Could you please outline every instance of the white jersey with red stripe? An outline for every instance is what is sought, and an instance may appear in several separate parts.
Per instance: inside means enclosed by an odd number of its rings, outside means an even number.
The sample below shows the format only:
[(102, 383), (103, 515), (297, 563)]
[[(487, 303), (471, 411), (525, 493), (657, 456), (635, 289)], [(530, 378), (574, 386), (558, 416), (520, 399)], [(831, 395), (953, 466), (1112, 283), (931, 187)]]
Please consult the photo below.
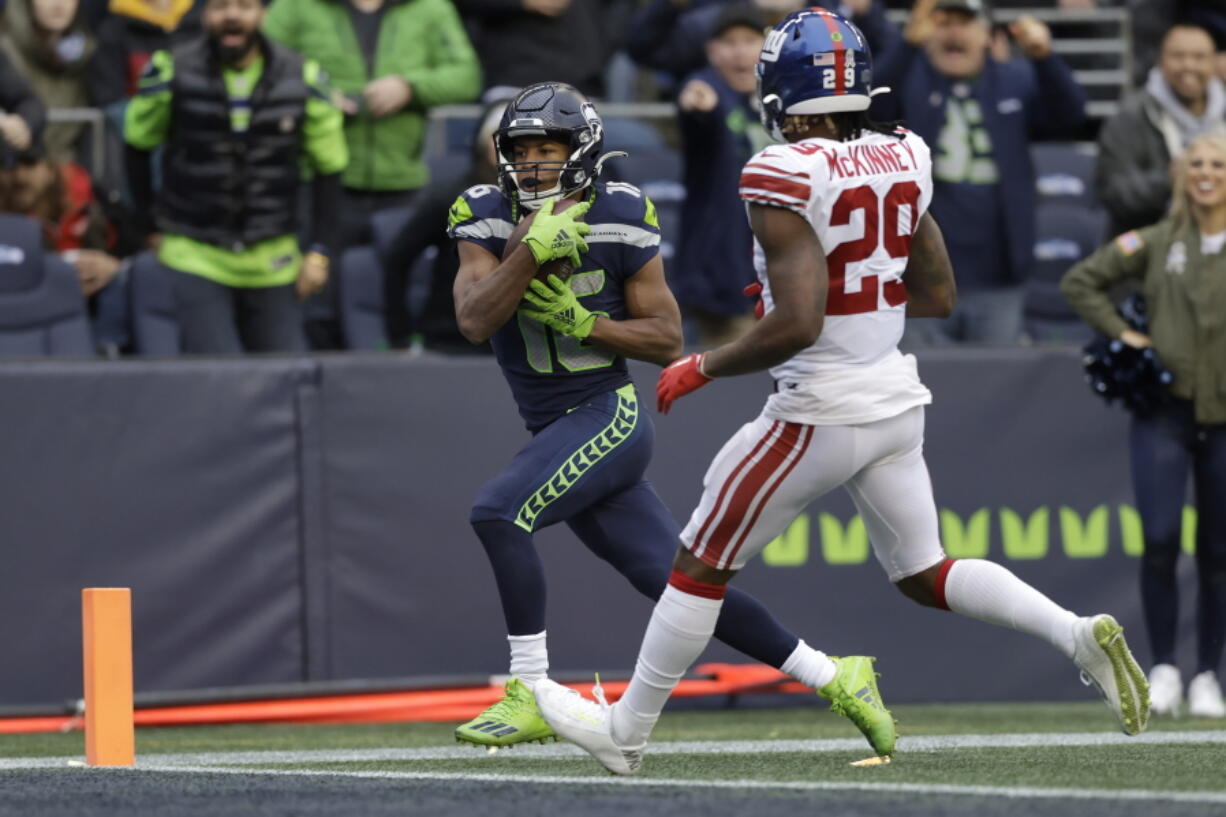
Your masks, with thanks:
[[(769, 371), (780, 385), (764, 411), (769, 418), (820, 425), (869, 423), (930, 402), (932, 396), (919, 380), (913, 356), (901, 354), (897, 347), (905, 326), (906, 291), (902, 280), (915, 230), (932, 197), (931, 162), (928, 146), (916, 134), (900, 129), (898, 136), (869, 131), (848, 143), (816, 138), (768, 147), (748, 161), (740, 180), (740, 196), (747, 203), (786, 208), (804, 217), (812, 226), (826, 254), (829, 283), (824, 328), (815, 343)], [(763, 252), (755, 240), (754, 262), (766, 311), (774, 308)]]

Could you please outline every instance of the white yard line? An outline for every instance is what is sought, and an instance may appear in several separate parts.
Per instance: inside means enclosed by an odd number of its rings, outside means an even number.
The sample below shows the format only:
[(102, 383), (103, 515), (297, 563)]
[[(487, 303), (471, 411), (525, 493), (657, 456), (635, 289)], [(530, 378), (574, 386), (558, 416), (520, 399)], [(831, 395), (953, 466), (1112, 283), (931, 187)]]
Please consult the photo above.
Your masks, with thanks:
[(1136, 790), (1111, 790), (906, 783), (874, 783), (742, 780), (705, 780), (600, 776), (570, 776), (427, 772), (292, 770), (250, 769), (168, 765), (164, 766), (143, 766), (128, 773), (143, 771), (208, 774), (319, 777), (337, 777), (386, 780), (546, 785), (567, 786), (608, 786), (612, 787), (791, 791), (798, 792), (848, 792), (992, 797), (1016, 799), (1059, 799), (1210, 804), (1226, 804), (1226, 792), (1167, 792)]
[[(1127, 744), (1166, 745), (1197, 743), (1226, 744), (1226, 730), (1168, 732), (1156, 731), (1133, 737), (1114, 732), (995, 734), (900, 737), (897, 750), (902, 753), (971, 748), (1013, 748), (1123, 745)], [(138, 757), (138, 764), (206, 766), (218, 764), (233, 765), (289, 764), (321, 762), (366, 762), (432, 760), (475, 760), (488, 754), (478, 747), (453, 745), (437, 747), (364, 749), (146, 754)], [(841, 739), (741, 741), (691, 741), (654, 743), (649, 748), (649, 755), (687, 754), (692, 755), (868, 751), (862, 738)], [(584, 752), (569, 743), (520, 745), (497, 752), (498, 760), (582, 757)], [(82, 759), (78, 757), (0, 759), (0, 770), (62, 767)]]

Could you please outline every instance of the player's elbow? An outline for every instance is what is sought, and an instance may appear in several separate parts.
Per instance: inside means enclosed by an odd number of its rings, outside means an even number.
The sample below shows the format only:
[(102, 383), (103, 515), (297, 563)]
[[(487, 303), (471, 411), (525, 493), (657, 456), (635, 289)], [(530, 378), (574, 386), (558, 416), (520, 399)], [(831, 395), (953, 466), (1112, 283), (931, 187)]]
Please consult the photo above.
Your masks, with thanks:
[(822, 327), (821, 317), (807, 321), (790, 323), (785, 329), (778, 334), (774, 345), (777, 351), (785, 360), (814, 344), (821, 333)]
[(957, 297), (955, 288), (951, 285), (942, 288), (937, 292), (934, 301), (934, 317), (941, 318), (947, 318), (952, 315), (956, 306)]
[(462, 314), (457, 316), (457, 326), (462, 336), (467, 340), (474, 345), (479, 345), (491, 338), (492, 332), (480, 322)]

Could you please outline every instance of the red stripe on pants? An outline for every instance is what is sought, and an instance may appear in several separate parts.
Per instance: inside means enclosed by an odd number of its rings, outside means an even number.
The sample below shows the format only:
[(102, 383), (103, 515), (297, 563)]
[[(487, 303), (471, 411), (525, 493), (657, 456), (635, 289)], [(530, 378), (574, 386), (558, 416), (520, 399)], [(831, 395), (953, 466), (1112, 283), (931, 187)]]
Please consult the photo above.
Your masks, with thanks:
[[(766, 505), (777, 489), (781, 485), (803, 457), (813, 436), (813, 428), (809, 426), (800, 426), (799, 449), (793, 458), (776, 481), (772, 484), (755, 509), (748, 523), (727, 557), (727, 564), (731, 564), (742, 545), (744, 544)], [(792, 426), (797, 424), (790, 423), (787, 425)]]
[(751, 467), (732, 494), (725, 512), (711, 531), (706, 541), (703, 559), (709, 564), (724, 566), (723, 555), (756, 497), (779, 469), (798, 442), (801, 425), (793, 423), (785, 423), (783, 431), (755, 465)]
[(691, 548), (695, 553), (701, 548), (701, 544), (708, 528), (719, 515), (719, 509), (722, 505), (728, 490), (735, 481), (740, 472), (748, 466), (781, 424), (780, 421), (774, 421), (763, 436), (755, 445), (751, 451), (733, 470), (722, 486), (716, 500), (695, 537)]

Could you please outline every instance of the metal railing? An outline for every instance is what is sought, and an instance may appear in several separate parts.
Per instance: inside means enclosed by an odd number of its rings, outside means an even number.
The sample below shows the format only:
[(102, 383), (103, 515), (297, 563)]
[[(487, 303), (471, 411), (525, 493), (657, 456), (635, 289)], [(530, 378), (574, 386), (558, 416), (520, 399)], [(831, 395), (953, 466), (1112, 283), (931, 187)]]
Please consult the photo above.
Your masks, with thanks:
[(106, 162), (106, 115), (102, 110), (95, 108), (52, 108), (47, 111), (48, 122), (52, 124), (85, 124), (89, 126), (89, 153), (91, 164), (91, 174), (96, 178), (105, 178)]

